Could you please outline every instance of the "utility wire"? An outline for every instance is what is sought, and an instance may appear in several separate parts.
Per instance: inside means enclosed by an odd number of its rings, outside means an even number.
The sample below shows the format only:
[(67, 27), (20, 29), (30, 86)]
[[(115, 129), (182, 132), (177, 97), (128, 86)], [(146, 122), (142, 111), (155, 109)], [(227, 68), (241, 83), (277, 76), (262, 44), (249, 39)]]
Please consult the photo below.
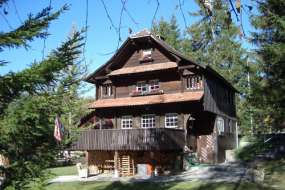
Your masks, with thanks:
[[(138, 25), (140, 23), (136, 22), (136, 21), (130, 13), (126, 7), (127, 6), (123, 6), (124, 10), (132, 21), (135, 25)], [(122, 5), (125, 3), (123, 2), (125, 1), (121, 0)]]
[(86, 46), (88, 35), (88, 27), (89, 11), (89, 0), (86, 0), (86, 4), (85, 19), (85, 39), (83, 47), (83, 55), (85, 70), (87, 69), (87, 65), (86, 54)]
[(105, 0), (101, 0), (101, 4), (102, 3), (106, 14), (108, 19), (109, 19), (110, 23), (111, 23), (111, 27), (116, 31), (117, 34), (118, 32), (118, 30), (114, 24), (114, 23), (110, 15), (106, 5), (104, 1)]
[(238, 15), (232, 2), (232, 0), (229, 0), (231, 8), (232, 8), (232, 10), (234, 13), (236, 17), (237, 21), (239, 21)]
[(120, 42), (122, 41), (121, 36), (121, 28), (122, 18), (124, 10), (125, 5), (127, 1), (128, 0), (123, 0), (122, 4), (122, 8), (120, 14), (119, 24), (118, 29), (118, 39), (117, 48), (116, 49), (118, 50)]
[[(186, 20), (183, 9), (182, 10), (182, 5), (181, 0), (179, 0), (179, 8), (182, 15), (185, 27), (186, 28), (187, 28), (187, 24)], [(183, 3), (184, 5), (184, 0)]]
[(160, 5), (159, 0), (156, 0), (156, 5), (157, 3), (156, 9), (153, 16), (151, 25), (153, 26), (155, 21), (156, 16)]
[(12, 3), (14, 7), (15, 11), (16, 14), (18, 19), (20, 22), (21, 23), (23, 23), (23, 20), (22, 20), (18, 10), (16, 4), (14, 0), (12, 0)]
[(4, 14), (0, 11), (0, 14), (2, 18), (3, 18), (7, 25), (8, 25), (9, 29), (13, 30), (13, 28)]

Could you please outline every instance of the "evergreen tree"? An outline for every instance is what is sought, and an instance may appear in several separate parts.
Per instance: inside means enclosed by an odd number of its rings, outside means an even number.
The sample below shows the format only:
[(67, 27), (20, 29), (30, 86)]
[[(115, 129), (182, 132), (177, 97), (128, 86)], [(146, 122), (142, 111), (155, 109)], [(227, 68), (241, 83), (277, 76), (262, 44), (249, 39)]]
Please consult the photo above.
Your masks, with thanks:
[(177, 24), (177, 21), (175, 16), (172, 16), (170, 22), (165, 21), (162, 17), (159, 22), (154, 24), (152, 27), (151, 31), (155, 34), (160, 36), (165, 40), (167, 44), (171, 45), (174, 49), (179, 50), (181, 50), (181, 34)]
[[(17, 48), (22, 47), (29, 48), (29, 44), (28, 43), (32, 41), (36, 38), (46, 38), (47, 36), (46, 28), (48, 28), (50, 22), (58, 18), (60, 14), (67, 10), (69, 6), (65, 5), (59, 10), (55, 12), (51, 13), (52, 8), (48, 7), (42, 10), (42, 11), (35, 15), (30, 14), (27, 20), (21, 25), (15, 29), (11, 31), (8, 32), (0, 31), (0, 52), (1, 52), (6, 48)], [(2, 64), (2, 66), (7, 63), (5, 60), (0, 60), (0, 67)], [(3, 4), (7, 3), (7, 0), (0, 2), (0, 9)]]
[(201, 63), (209, 65), (234, 85), (241, 93), (237, 102), (238, 111), (238, 115), (241, 120), (241, 125), (246, 132), (249, 127), (247, 122), (247, 119), (243, 120), (245, 115), (239, 110), (249, 109), (242, 105), (248, 105), (247, 93), (248, 87), (247, 76), (248, 66), (246, 65), (247, 53), (242, 47), (240, 40), (239, 41), (240, 32), (239, 28), (232, 22), (231, 15), (229, 11), (229, 5), (220, 0), (214, 1), (210, 9), (199, 1), (197, 2), (201, 9), (196, 13), (190, 15), (198, 17), (201, 19), (189, 27), (187, 32), (190, 37), (191, 38), (184, 42), (184, 46), (192, 48), (185, 52), (188, 56)]
[(260, 125), (265, 127), (258, 130), (265, 131), (278, 130), (285, 125), (285, 74), (285, 6), (285, 2), (281, 0), (263, 0), (258, 2), (259, 15), (255, 16), (252, 21), (253, 27), (254, 25), (258, 32), (253, 33), (253, 42), (259, 47), (256, 52), (259, 57), (258, 66), (260, 67), (258, 78), (261, 82), (253, 88), (255, 96), (253, 99), (257, 108), (261, 110), (259, 117), (256, 118)]
[[(8, 80), (9, 77), (3, 77), (7, 80), (2, 84), (15, 84), (15, 80), (18, 84), (13, 90), (17, 92), (13, 98), (6, 101), (8, 104), (1, 115), (0, 124), (0, 129), (1, 136), (5, 137), (0, 144), (0, 154), (4, 155), (10, 160), (11, 164), (9, 168), (2, 168), (7, 178), (6, 185), (12, 185), (13, 188), (18, 189), (30, 188), (26, 185), (33, 179), (42, 175), (43, 169), (49, 166), (55, 158), (59, 150), (53, 137), (54, 121), (56, 114), (68, 115), (65, 111), (71, 106), (75, 105), (78, 99), (76, 91), (80, 81), (76, 76), (81, 73), (75, 70), (77, 62), (71, 57), (81, 54), (80, 49), (82, 45), (82, 37), (80, 32), (77, 32), (57, 49), (50, 54), (46, 59), (39, 63), (35, 63), (30, 67), (14, 75)], [(11, 76), (10, 72), (8, 75)]]
[[(83, 43), (82, 32), (74, 32), (60, 47), (50, 53), (43, 61), (35, 62), (29, 67), (19, 72), (10, 72), (1, 76), (0, 77), (0, 154), (5, 156), (11, 162), (8, 167), (0, 167), (0, 173), (5, 175), (6, 178), (4, 186), (10, 189), (29, 189), (31, 182), (39, 177), (45, 176), (44, 169), (52, 164), (58, 151), (58, 147), (53, 137), (54, 122), (56, 114), (61, 114), (65, 126), (73, 126), (74, 122), (70, 122), (72, 118), (77, 118), (80, 113), (78, 109), (81, 102), (77, 92), (82, 75), (82, 71), (79, 60)], [(66, 6), (52, 14), (50, 6), (34, 16), (32, 14), (23, 24), (13, 31), (5, 32), (0, 32), (0, 52), (8, 48), (26, 47), (29, 51), (29, 42), (37, 38), (45, 38), (47, 35), (46, 30), (50, 22), (58, 17), (68, 7)], [(7, 61), (1, 60), (1, 67)], [(2, 4), (8, 1), (0, 1), (0, 9)]]

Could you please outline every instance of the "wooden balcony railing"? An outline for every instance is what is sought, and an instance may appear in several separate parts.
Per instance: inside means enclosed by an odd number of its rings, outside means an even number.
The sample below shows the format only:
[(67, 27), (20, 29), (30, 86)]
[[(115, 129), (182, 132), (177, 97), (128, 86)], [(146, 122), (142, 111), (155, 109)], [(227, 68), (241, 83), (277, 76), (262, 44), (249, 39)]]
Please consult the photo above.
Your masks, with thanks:
[(177, 150), (183, 150), (184, 144), (184, 130), (180, 129), (157, 128), (153, 128), (143, 129), (104, 129), (103, 130), (95, 129), (80, 131), (71, 148), (73, 150), (137, 150), (135, 151), (144, 150), (158, 150), (162, 151)]

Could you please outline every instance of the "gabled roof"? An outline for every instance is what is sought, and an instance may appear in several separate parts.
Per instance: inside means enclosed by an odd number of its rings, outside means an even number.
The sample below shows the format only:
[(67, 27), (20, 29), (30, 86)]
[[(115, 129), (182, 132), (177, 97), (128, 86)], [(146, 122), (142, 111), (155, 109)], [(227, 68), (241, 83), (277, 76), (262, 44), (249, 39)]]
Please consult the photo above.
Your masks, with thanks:
[[(235, 91), (238, 92), (226, 79), (213, 69), (210, 66), (198, 63), (185, 56), (173, 48), (164, 41), (158, 37), (147, 30), (144, 30), (128, 37), (127, 39), (116, 52), (106, 63), (101, 66), (87, 77), (85, 80), (86, 81), (91, 83), (95, 82), (91, 79), (94, 77), (96, 78), (96, 76), (99, 72), (108, 67), (115, 62), (116, 58), (117, 58), (123, 53), (125, 49), (128, 45), (132, 44), (132, 42), (141, 39), (151, 39), (178, 59), (183, 60), (197, 66), (202, 68), (203, 69), (208, 73), (209, 73), (223, 81), (224, 83)], [(120, 70), (123, 72), (125, 71)]]

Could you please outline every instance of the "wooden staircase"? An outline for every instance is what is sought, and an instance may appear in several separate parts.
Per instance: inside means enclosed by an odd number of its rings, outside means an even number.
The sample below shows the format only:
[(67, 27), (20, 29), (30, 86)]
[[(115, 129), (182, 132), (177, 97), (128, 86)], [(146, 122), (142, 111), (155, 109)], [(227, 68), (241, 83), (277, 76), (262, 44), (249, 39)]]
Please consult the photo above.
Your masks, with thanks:
[(135, 167), (134, 160), (131, 156), (126, 154), (121, 154), (123, 155), (119, 155), (118, 163), (119, 165), (119, 170), (120, 176), (131, 176), (135, 175)]

